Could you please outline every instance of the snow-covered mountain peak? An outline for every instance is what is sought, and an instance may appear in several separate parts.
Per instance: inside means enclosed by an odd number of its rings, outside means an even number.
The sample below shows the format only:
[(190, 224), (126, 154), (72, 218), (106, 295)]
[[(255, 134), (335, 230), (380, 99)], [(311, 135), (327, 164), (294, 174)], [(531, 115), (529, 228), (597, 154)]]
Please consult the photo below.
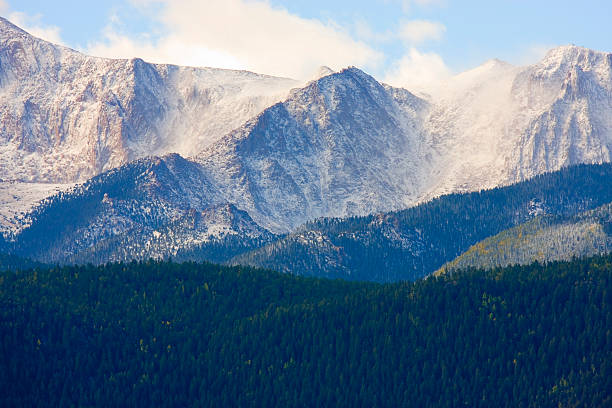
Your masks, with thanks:
[(0, 22), (0, 178), (33, 182), (78, 182), (140, 157), (176, 152), (186, 156), (193, 155), (287, 95), (289, 90), (298, 85), (297, 81), (246, 72), (211, 68), (195, 68), (147, 63), (141, 59), (119, 60), (90, 57), (65, 47), (52, 44), (30, 35), (2, 18)]
[(432, 137), (433, 145), (445, 164), (433, 178), (433, 188), (426, 197), (459, 190), (470, 190), (523, 180), (546, 171), (552, 171), (571, 164), (609, 161), (612, 148), (612, 86), (610, 54), (573, 46), (564, 46), (553, 49), (538, 63), (524, 67), (517, 67), (494, 60), (451, 78), (433, 98), (431, 113), (425, 124)]
[[(107, 194), (105, 204), (123, 201), (126, 217), (135, 202), (121, 192), (127, 185), (139, 201), (151, 198), (161, 214), (168, 205), (184, 220), (196, 219), (184, 210), (196, 208), (200, 217), (211, 205), (224, 226), (234, 214), (226, 202), (247, 213), (256, 224), (275, 232), (286, 232), (315, 217), (359, 215), (403, 208), (444, 193), (482, 189), (516, 181), (575, 163), (610, 161), (612, 148), (612, 60), (610, 54), (569, 46), (556, 48), (537, 64), (521, 68), (494, 59), (443, 82), (426, 102), (408, 91), (383, 84), (358, 68), (349, 67), (337, 72), (324, 68), (318, 77), (300, 88), (297, 81), (241, 71), (147, 63), (141, 59), (117, 60), (90, 57), (30, 36), (5, 20), (0, 20), (0, 180), (79, 182), (103, 172), (96, 185), (96, 204)], [(167, 153), (195, 158), (195, 163)], [(113, 209), (104, 207), (105, 214), (116, 215)], [(105, 172), (129, 162), (121, 170)], [(154, 155), (164, 156), (160, 159), (142, 158)], [(111, 185), (116, 191), (105, 191)]]
[(275, 232), (286, 232), (304, 222), (320, 216), (343, 216), (403, 208), (414, 200), (427, 167), (422, 159), (417, 114), (426, 104), (407, 91), (384, 86), (359, 69), (351, 67), (308, 83), (304, 88), (294, 89), (286, 100), (267, 109), (258, 116), (202, 152), (198, 157), (210, 177), (227, 195), (227, 201), (248, 212), (257, 223)]
[(589, 64), (606, 57), (609, 53), (598, 51), (583, 47), (570, 44), (572, 45), (565, 45), (553, 48), (547, 52), (543, 58), (538, 64), (544, 66), (554, 66), (552, 65), (560, 66), (566, 64), (570, 65), (583, 64)]
[(12, 38), (16, 38), (18, 36), (29, 36), (29, 34), (22, 29), (12, 23), (4, 17), (0, 16), (0, 39)]
[(550, 84), (559, 88), (564, 81), (576, 70), (592, 73), (599, 82), (610, 82), (612, 77), (611, 73), (612, 67), (612, 54), (593, 50), (573, 45), (567, 45), (551, 49), (541, 61), (534, 65), (526, 68), (525, 73), (530, 76), (532, 80), (541, 82), (548, 81)]
[[(325, 73), (309, 83), (303, 88), (296, 89), (293, 91), (299, 91), (302, 89), (307, 89), (310, 85), (314, 83), (319, 85), (319, 86), (323, 84), (330, 85), (337, 81), (357, 80), (371, 82), (377, 82), (372, 76), (366, 73), (358, 68), (350, 66), (342, 69), (338, 71), (334, 71), (330, 70)], [(326, 66), (321, 68), (327, 68)]]

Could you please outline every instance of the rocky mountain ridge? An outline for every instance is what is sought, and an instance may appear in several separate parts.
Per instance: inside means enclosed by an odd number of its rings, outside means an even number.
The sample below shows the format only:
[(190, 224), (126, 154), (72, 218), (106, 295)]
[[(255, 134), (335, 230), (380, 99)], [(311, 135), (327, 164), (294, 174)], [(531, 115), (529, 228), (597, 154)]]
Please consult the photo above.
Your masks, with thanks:
[(33, 182), (61, 183), (82, 182), (102, 172), (142, 157), (176, 152), (186, 156), (192, 155), (283, 97), (298, 81), (245, 72), (211, 68), (196, 68), (147, 63), (140, 59), (118, 60), (90, 57), (65, 47), (52, 44), (34, 37), (0, 17), (0, 179)]
[(365, 215), (373, 210), (382, 211), (404, 208), (415, 202), (428, 170), (419, 127), (419, 117), (428, 104), (407, 91), (383, 86), (373, 78), (357, 68), (349, 68), (313, 81), (303, 88), (294, 89), (286, 100), (273, 106), (200, 153), (195, 160), (202, 164), (220, 191), (225, 192), (228, 201), (247, 211), (258, 223), (279, 232), (285, 232), (309, 220), (323, 216)]

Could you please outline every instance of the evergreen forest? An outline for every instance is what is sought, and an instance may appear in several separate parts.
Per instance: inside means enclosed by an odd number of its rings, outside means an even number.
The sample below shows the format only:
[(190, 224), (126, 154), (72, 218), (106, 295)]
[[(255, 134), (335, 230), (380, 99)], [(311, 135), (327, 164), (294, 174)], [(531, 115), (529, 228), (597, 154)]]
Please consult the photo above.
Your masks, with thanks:
[(563, 262), (455, 272), (414, 282), (382, 284), (308, 278), (243, 267), (153, 261), (0, 272), (0, 406), (13, 407), (55, 406), (206, 407), (254, 406), (449, 407), (612, 407), (612, 256), (598, 256)]

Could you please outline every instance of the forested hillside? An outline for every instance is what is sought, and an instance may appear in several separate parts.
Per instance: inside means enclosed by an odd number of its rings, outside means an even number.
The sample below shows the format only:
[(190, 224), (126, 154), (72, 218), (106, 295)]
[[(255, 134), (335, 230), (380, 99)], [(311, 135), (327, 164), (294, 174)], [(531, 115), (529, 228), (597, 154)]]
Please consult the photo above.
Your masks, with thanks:
[(0, 406), (55, 406), (228, 406), (549, 407), (603, 407), (612, 405), (612, 256), (569, 262), (453, 274), (412, 283), (378, 284), (310, 279), (239, 267), (230, 268), (206, 264), (152, 262), (71, 267), (0, 273)]
[(612, 252), (612, 203), (610, 203), (586, 212), (570, 216), (540, 216), (528, 222), (504, 231), (492, 237), (486, 239), (470, 247), (466, 252), (442, 267), (439, 272), (455, 269), (464, 269), (470, 267), (486, 268), (516, 264), (528, 264), (535, 261), (544, 262), (555, 260), (568, 260), (575, 258)]
[(403, 211), (344, 219), (322, 219), (306, 225), (297, 231), (277, 241), (234, 258), (231, 262), (235, 264), (245, 264), (297, 274), (358, 280), (381, 281), (415, 280), (428, 275), (467, 250), (479, 241), (543, 215), (571, 216), (612, 202), (612, 164), (571, 166), (558, 172), (545, 174), (511, 186), (467, 194), (451, 194)]

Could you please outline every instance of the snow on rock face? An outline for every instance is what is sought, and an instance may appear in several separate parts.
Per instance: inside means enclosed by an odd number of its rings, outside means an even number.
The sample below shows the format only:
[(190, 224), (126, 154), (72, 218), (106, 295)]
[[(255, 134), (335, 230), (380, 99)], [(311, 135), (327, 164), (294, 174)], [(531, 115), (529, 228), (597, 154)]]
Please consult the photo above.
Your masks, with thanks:
[(0, 181), (0, 234), (7, 234), (16, 232), (28, 226), (27, 212), (43, 199), (59, 192), (69, 190), (74, 184), (58, 184), (60, 185), (41, 183), (23, 183), (12, 181)]
[(431, 108), (428, 115), (423, 121), (423, 125), (429, 138), (428, 145), (435, 165), (428, 182), (428, 187), (422, 191), (422, 199), (457, 191), (466, 191), (494, 186), (500, 181), (505, 164), (503, 156), (506, 151), (505, 140), (502, 136), (505, 130), (505, 123), (512, 119), (513, 112), (510, 108), (510, 91), (517, 68), (497, 60), (491, 60), (481, 66), (458, 75), (432, 91)]
[(115, 60), (90, 57), (64, 47), (54, 45), (31, 36), (0, 17), (0, 178), (41, 182), (70, 182), (83, 181), (101, 172), (147, 155), (175, 152), (188, 156), (195, 153), (282, 98), (298, 82), (240, 71), (149, 64), (139, 59)]
[[(312, 82), (304, 88), (294, 90), (286, 101), (273, 106), (201, 153), (198, 158), (220, 191), (224, 191), (228, 201), (247, 211), (257, 223), (275, 231), (287, 231), (308, 220), (323, 216), (361, 215), (376, 211), (404, 208), (415, 200), (427, 168), (422, 154), (417, 111), (427, 104), (405, 90), (391, 91), (360, 70), (350, 68)], [(410, 99), (418, 102), (415, 107), (408, 108)]]
[(576, 46), (567, 46), (551, 50), (541, 62), (522, 71), (516, 78), (513, 85), (512, 94), (517, 105), (517, 113), (514, 121), (519, 131), (514, 139), (513, 154), (509, 159), (507, 168), (509, 181), (524, 179), (546, 171), (552, 171), (564, 166), (582, 163), (597, 163), (612, 161), (612, 54), (597, 52)]
[(433, 172), (429, 189), (423, 192), (422, 199), (450, 192), (478, 190), (523, 180), (544, 172), (557, 170), (564, 166), (582, 163), (598, 163), (612, 161), (612, 54), (594, 51), (574, 46), (565, 46), (551, 50), (543, 60), (533, 66), (515, 67), (497, 60), (489, 61), (480, 67), (457, 76), (442, 86), (432, 90), (432, 109), (423, 123), (430, 137), (432, 153), (438, 164)]
[(540, 63), (526, 67), (516, 67), (498, 60), (492, 60), (473, 70), (461, 74), (432, 90), (427, 101), (407, 91), (380, 84), (363, 72), (353, 68), (325, 76), (293, 91), (287, 100), (272, 107), (202, 152), (197, 158), (228, 201), (245, 210), (261, 225), (279, 232), (290, 230), (305, 221), (322, 216), (348, 216), (403, 208), (445, 193), (471, 191), (508, 184), (572, 164), (606, 162), (612, 160), (612, 92), (611, 55), (569, 45), (553, 50)]

